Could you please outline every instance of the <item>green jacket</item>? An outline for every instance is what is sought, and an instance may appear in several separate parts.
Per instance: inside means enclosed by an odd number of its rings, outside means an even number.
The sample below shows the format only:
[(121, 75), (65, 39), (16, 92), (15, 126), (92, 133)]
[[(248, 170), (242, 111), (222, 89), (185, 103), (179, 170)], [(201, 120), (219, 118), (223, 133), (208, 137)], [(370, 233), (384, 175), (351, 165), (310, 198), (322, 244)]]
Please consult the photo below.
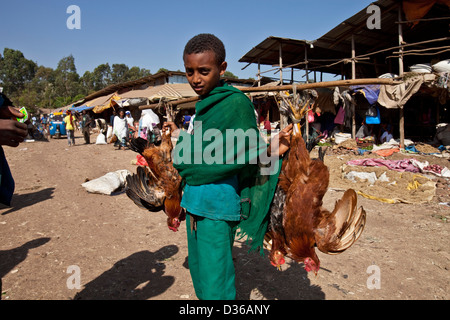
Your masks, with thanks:
[(268, 222), (268, 211), (276, 188), (281, 161), (274, 159), (272, 174), (262, 173), (260, 164), (267, 152), (267, 145), (259, 134), (253, 103), (239, 90), (226, 84), (222, 84), (214, 89), (206, 96), (196, 104), (196, 115), (194, 125), (194, 135), (182, 131), (174, 151), (174, 166), (186, 183), (193, 186), (211, 183), (238, 175), (241, 203), (241, 219), (238, 235), (245, 236), (252, 240), (251, 249), (261, 248)]

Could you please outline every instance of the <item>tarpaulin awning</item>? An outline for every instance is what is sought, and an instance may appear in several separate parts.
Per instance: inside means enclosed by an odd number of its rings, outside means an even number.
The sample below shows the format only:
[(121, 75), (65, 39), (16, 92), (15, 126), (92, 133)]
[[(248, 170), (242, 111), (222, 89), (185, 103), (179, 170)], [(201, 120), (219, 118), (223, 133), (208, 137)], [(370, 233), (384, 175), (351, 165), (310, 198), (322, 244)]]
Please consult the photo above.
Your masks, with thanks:
[(450, 9), (450, 0), (403, 0), (402, 7), (403, 5), (403, 10), (408, 21), (414, 21), (413, 25), (418, 24), (418, 21), (415, 21), (424, 17), (431, 9), (436, 3), (447, 5)]
[(116, 101), (122, 100), (120, 99), (122, 98), (115, 94), (113, 94), (109, 100), (104, 104), (95, 106), (93, 110), (95, 114), (96, 113), (100, 113), (109, 108), (119, 104)]
[(377, 102), (381, 105), (387, 108), (403, 108), (406, 103), (413, 95), (419, 91), (420, 87), (424, 84), (430, 85), (435, 81), (436, 77), (434, 74), (420, 74), (408, 73), (408, 77), (404, 77), (402, 82), (400, 84), (392, 85), (381, 85), (379, 95)]
[(72, 106), (69, 110), (77, 112), (82, 112), (84, 110), (91, 110), (95, 107), (91, 106), (87, 106), (86, 105), (82, 106), (77, 106), (79, 107)]

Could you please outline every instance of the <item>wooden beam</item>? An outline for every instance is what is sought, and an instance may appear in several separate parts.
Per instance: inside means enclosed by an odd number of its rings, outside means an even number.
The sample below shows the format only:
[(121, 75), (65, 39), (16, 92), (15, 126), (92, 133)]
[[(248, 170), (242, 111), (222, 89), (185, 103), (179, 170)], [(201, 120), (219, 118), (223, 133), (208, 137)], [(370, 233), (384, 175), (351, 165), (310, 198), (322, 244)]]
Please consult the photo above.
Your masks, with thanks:
[[(402, 83), (402, 81), (395, 81), (394, 79), (390, 78), (385, 79), (381, 78), (364, 78), (366, 79), (341, 80), (322, 82), (315, 83), (299, 84), (276, 86), (247, 87), (235, 87), (245, 93), (258, 92), (271, 92), (288, 91), (292, 90), (295, 85), (297, 90), (298, 91), (309, 89), (326, 88), (339, 87), (339, 86), (343, 87), (357, 85), (367, 85), (374, 84), (389, 85), (393, 85)], [(182, 104), (199, 100), (199, 96), (198, 96), (188, 98), (169, 102), (172, 106), (176, 106)], [(154, 104), (150, 105), (143, 105), (138, 108), (142, 110), (146, 109), (150, 109), (157, 106), (159, 104)]]

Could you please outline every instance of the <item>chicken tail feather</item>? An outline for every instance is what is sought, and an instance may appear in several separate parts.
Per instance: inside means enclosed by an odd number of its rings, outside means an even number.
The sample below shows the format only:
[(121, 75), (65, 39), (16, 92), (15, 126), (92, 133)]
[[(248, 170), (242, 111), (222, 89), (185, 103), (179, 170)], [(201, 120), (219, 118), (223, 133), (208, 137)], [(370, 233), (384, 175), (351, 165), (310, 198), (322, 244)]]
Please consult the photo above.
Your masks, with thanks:
[(137, 167), (137, 173), (132, 175), (127, 176), (126, 180), (127, 182), (127, 187), (126, 194), (135, 204), (141, 208), (147, 209), (151, 211), (159, 211), (163, 205), (164, 199), (164, 192), (158, 185), (153, 178), (154, 178), (151, 173), (150, 170), (144, 167)]
[(316, 229), (315, 234), (316, 243), (319, 250), (328, 254), (337, 254), (341, 253), (350, 247), (360, 236), (365, 226), (366, 220), (366, 211), (361, 207), (356, 210), (357, 198), (356, 193), (352, 188), (346, 191), (341, 199), (337, 201), (332, 214), (325, 210), (323, 210), (323, 218)]

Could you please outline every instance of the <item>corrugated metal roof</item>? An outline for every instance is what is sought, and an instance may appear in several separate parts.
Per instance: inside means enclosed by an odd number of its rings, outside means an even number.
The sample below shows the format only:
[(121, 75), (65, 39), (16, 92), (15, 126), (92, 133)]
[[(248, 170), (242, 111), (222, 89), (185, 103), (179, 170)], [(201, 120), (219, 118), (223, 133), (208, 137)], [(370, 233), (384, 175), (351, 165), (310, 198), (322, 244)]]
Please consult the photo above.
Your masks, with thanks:
[[(242, 57), (239, 61), (249, 63), (260, 63), (266, 65), (279, 65), (279, 45), (282, 45), (283, 67), (299, 63), (293, 67), (299, 69), (305, 69), (305, 47), (307, 52), (308, 64), (308, 69), (337, 74), (343, 73), (349, 76), (351, 69), (351, 63), (343, 64), (329, 65), (340, 60), (351, 58), (352, 34), (354, 38), (356, 56), (372, 53), (384, 49), (398, 46), (398, 11), (402, 2), (398, 0), (379, 0), (372, 3), (380, 8), (380, 28), (369, 29), (367, 25), (368, 18), (372, 16), (372, 12), (367, 13), (367, 7), (338, 25), (319, 38), (314, 41), (299, 40), (269, 37), (255, 47)], [(413, 43), (431, 39), (443, 38), (449, 36), (448, 20), (421, 22), (412, 28), (409, 24), (403, 24), (403, 38), (406, 43)], [(359, 60), (357, 64), (357, 77), (375, 77), (388, 72), (398, 72), (397, 59), (386, 59), (395, 49), (385, 53), (370, 57), (370, 60)], [(424, 18), (445, 17), (450, 17), (450, 9), (444, 4), (436, 3)], [(433, 57), (405, 56), (405, 68), (416, 63), (428, 62)], [(439, 59), (449, 59), (449, 52), (439, 55)], [(449, 41), (439, 43), (439, 45), (450, 45)], [(309, 45), (312, 41), (313, 47)]]
[(181, 84), (166, 84), (158, 86), (152, 87), (148, 87), (147, 89), (139, 90), (132, 90), (122, 94), (120, 94), (120, 98), (146, 98), (150, 100), (158, 99), (162, 97), (165, 97), (169, 99), (176, 99), (192, 97), (197, 95), (192, 89), (190, 85), (186, 83)]
[(279, 63), (279, 59), (280, 45), (283, 56), (283, 65), (292, 64), (305, 60), (299, 60), (299, 55), (306, 46), (310, 47), (310, 42), (307, 40), (300, 40), (270, 36), (253, 48), (240, 59), (239, 62), (254, 63), (259, 63), (267, 65), (274, 65)]

